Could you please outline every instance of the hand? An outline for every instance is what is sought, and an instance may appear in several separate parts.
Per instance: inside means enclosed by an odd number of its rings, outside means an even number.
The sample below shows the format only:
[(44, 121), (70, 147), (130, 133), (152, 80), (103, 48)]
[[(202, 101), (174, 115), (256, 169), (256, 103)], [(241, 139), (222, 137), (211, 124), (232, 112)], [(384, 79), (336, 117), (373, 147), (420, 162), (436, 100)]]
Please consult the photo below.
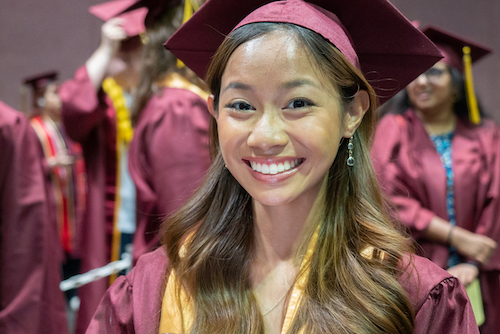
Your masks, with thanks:
[(70, 166), (74, 164), (76, 160), (74, 156), (63, 154), (58, 156), (58, 165), (61, 166)]
[(462, 263), (448, 269), (447, 271), (452, 275), (456, 277), (465, 287), (469, 286), (476, 277), (478, 276), (479, 272), (478, 268), (475, 265), (466, 263)]
[(114, 56), (119, 49), (122, 41), (128, 37), (122, 25), (124, 20), (120, 18), (112, 18), (103, 24), (101, 28), (101, 41), (100, 48), (104, 49), (110, 52), (110, 54)]
[(127, 38), (125, 31), (122, 26), (124, 20), (120, 18), (112, 18), (102, 25), (101, 32), (101, 44), (88, 60), (87, 59), (86, 66), (90, 81), (98, 92), (101, 88), (102, 82), (108, 73), (108, 69), (112, 61), (117, 55), (120, 49), (121, 41)]
[(47, 159), (47, 163), (48, 163), (50, 167), (61, 167), (70, 166), (74, 164), (76, 160), (74, 156), (66, 155), (67, 154), (62, 154), (55, 157), (48, 157)]
[(461, 255), (483, 264), (487, 264), (491, 255), (492, 255), (498, 244), (491, 238), (471, 232), (462, 228), (455, 227), (451, 239), (451, 244)]

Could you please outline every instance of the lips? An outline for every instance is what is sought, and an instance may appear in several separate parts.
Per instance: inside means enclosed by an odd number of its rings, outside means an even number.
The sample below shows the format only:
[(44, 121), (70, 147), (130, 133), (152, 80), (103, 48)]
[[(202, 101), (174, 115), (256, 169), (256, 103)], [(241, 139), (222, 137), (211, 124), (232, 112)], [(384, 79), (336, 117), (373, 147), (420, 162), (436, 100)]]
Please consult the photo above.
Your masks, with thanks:
[(288, 171), (297, 167), (304, 162), (305, 159), (301, 158), (297, 158), (299, 159), (294, 159), (286, 160), (274, 163), (268, 162), (269, 163), (264, 163), (253, 161), (247, 161), (250, 167), (255, 171), (265, 175), (269, 174), (273, 175), (281, 173)]

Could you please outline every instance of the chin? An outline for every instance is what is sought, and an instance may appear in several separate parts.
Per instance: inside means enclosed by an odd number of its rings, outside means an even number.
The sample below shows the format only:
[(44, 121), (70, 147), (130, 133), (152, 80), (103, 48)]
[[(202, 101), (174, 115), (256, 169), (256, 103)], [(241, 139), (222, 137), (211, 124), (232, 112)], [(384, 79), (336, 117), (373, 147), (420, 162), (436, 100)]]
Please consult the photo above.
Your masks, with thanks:
[(289, 204), (293, 201), (295, 197), (284, 196), (275, 194), (271, 194), (252, 196), (252, 194), (250, 194), (254, 202), (256, 202), (264, 206), (275, 207)]

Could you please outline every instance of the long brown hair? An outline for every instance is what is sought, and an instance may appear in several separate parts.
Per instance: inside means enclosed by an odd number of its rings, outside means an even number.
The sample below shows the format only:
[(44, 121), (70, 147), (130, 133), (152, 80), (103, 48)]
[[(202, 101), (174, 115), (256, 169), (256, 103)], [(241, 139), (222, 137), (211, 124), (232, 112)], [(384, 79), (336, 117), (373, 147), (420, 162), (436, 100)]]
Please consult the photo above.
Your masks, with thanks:
[[(297, 38), (310, 53), (320, 69), (330, 77), (332, 84), (341, 94), (344, 105), (349, 103), (358, 89), (366, 90), (370, 94), (371, 106), (354, 136), (354, 156), (356, 163), (352, 168), (345, 165), (348, 156), (347, 139), (342, 140), (338, 153), (329, 171), (324, 209), (317, 242), (312, 259), (305, 292), (289, 333), (299, 333), (301, 329), (306, 333), (409, 333), (413, 332), (414, 318), (411, 305), (397, 278), (401, 272), (400, 261), (410, 247), (407, 239), (394, 227), (385, 211), (379, 187), (374, 174), (369, 154), (369, 143), (373, 125), (373, 112), (376, 107), (376, 94), (358, 69), (351, 65), (335, 47), (314, 32), (291, 24), (255, 23), (238, 28), (228, 36), (219, 48), (210, 66), (206, 80), (215, 96), (214, 109), (218, 106), (221, 78), (231, 54), (243, 43), (278, 29), (284, 29)], [(186, 291), (193, 299), (195, 316), (191, 333), (264, 333), (263, 319), (251, 288), (249, 278), (254, 248), (254, 237), (251, 197), (224, 167), (218, 143), (215, 123), (212, 119), (212, 150), (213, 162), (206, 181), (192, 199), (165, 224), (163, 240), (170, 262)], [(361, 253), (369, 245), (376, 250), (373, 257), (364, 257)], [(183, 257), (178, 254), (186, 237), (192, 233)]]
[[(198, 86), (203, 89), (206, 89), (205, 83), (186, 67), (181, 68), (177, 67), (177, 59), (172, 53), (164, 48), (163, 43), (182, 25), (183, 11), (184, 7), (181, 0), (181, 4), (170, 8), (156, 18), (149, 24), (143, 37), (144, 45), (142, 52), (142, 58), (141, 77), (134, 96), (133, 104), (131, 110), (132, 120), (132, 124), (136, 125), (144, 108), (154, 94), (162, 94), (161, 85), (157, 85), (169, 75), (174, 72), (178, 73), (190, 82)], [(198, 8), (207, 0), (189, 0), (193, 3), (196, 3)]]
[(152, 23), (146, 30), (143, 40), (144, 44), (142, 54), (141, 77), (134, 96), (134, 101), (131, 109), (132, 123), (136, 125), (143, 109), (155, 92), (155, 84), (165, 78), (169, 72), (175, 70), (176, 63), (176, 59), (174, 55), (163, 47), (163, 43), (179, 28), (182, 22), (182, 6), (178, 5), (170, 9)]

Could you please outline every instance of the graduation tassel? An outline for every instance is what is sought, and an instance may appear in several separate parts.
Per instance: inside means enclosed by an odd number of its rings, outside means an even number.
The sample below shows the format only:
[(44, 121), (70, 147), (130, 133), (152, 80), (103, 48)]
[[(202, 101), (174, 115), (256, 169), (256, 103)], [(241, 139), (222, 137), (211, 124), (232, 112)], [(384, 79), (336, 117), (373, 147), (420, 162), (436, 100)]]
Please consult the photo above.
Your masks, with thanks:
[(480, 117), (479, 110), (476, 97), (475, 95), (472, 74), (472, 62), (470, 54), (471, 50), (469, 46), (465, 46), (462, 50), (463, 51), (464, 73), (465, 85), (466, 97), (470, 121), (474, 124), (479, 124), (481, 120)]
[[(195, 11), (199, 9), (199, 7), (195, 0), (185, 0), (184, 12), (183, 19), (183, 24), (191, 18)], [(178, 68), (182, 68), (185, 66), (183, 62), (178, 59), (177, 62), (177, 66)]]

